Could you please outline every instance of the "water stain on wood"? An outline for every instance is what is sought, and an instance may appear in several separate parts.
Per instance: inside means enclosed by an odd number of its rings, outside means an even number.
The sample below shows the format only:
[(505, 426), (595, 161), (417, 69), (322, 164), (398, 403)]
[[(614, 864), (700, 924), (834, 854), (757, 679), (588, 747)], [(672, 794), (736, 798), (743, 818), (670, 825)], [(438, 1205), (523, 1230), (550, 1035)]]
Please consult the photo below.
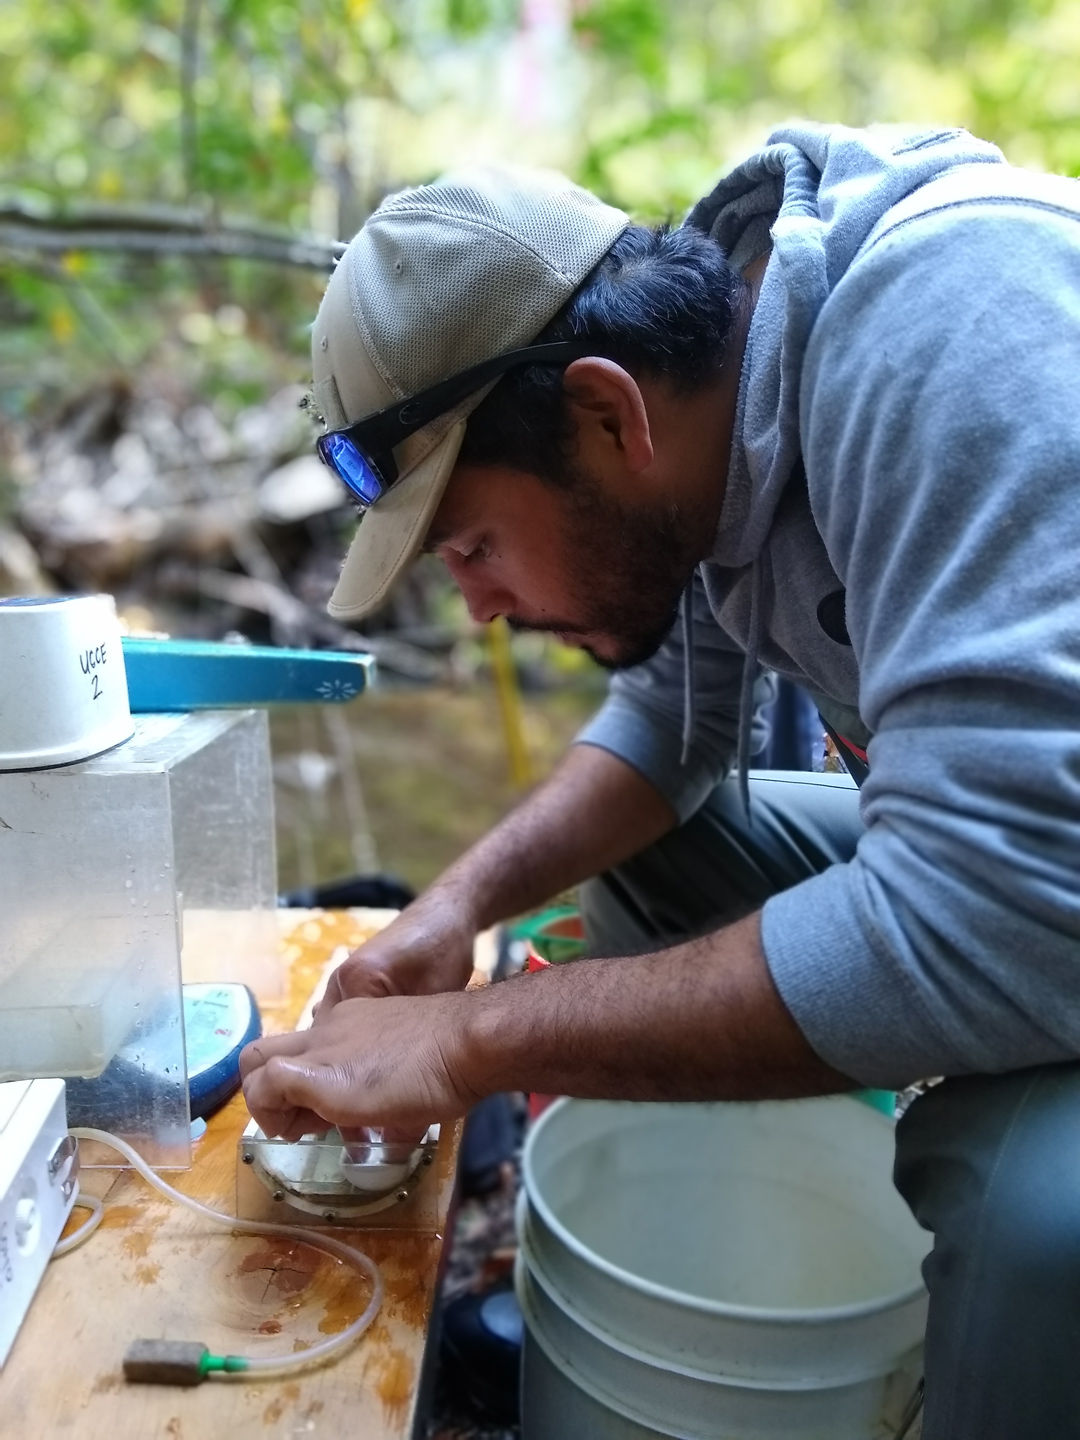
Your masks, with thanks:
[(249, 1302), (264, 1304), (270, 1301), (284, 1302), (299, 1296), (311, 1285), (320, 1268), (320, 1258), (312, 1248), (283, 1238), (267, 1238), (259, 1249), (249, 1254), (242, 1260), (234, 1273), (238, 1280), (241, 1292)]
[[(269, 1425), (276, 1424), (282, 1417), (287, 1409), (297, 1404), (301, 1397), (301, 1385), (294, 1380), (281, 1385), (272, 1401), (266, 1406), (262, 1416), (264, 1424)], [(316, 1402), (320, 1409), (322, 1402)], [(307, 1408), (311, 1410), (310, 1404)]]
[(136, 1260), (145, 1258), (149, 1251), (153, 1237), (142, 1230), (137, 1230), (125, 1235), (122, 1241), (122, 1248), (129, 1257)]
[(388, 1281), (386, 1289), (387, 1299), (393, 1314), (405, 1324), (415, 1329), (423, 1327), (430, 1312), (432, 1296), (430, 1290), (423, 1282), (419, 1275), (401, 1279)]
[(318, 1329), (321, 1334), (330, 1335), (339, 1334), (358, 1318), (362, 1308), (357, 1306), (354, 1296), (336, 1296), (327, 1303), (325, 1316), (319, 1321)]
[(60, 1237), (62, 1239), (68, 1238), (73, 1234), (79, 1231), (86, 1222), (86, 1212), (80, 1207), (74, 1207), (69, 1213)]
[(106, 1205), (101, 1223), (101, 1229), (111, 1229), (122, 1228), (136, 1221), (144, 1221), (144, 1207), (136, 1205)]
[(138, 1283), (145, 1286), (151, 1286), (155, 1284), (160, 1276), (161, 1266), (155, 1262), (150, 1264), (136, 1266), (135, 1277)]
[(375, 1392), (383, 1406), (387, 1421), (399, 1427), (406, 1422), (410, 1401), (413, 1396), (415, 1365), (406, 1352), (399, 1349), (393, 1349), (376, 1360)]
[(379, 1266), (383, 1276), (385, 1291), (384, 1312), (412, 1328), (422, 1329), (427, 1324), (433, 1302), (439, 1250), (439, 1239), (430, 1235), (405, 1235), (400, 1232), (369, 1233), (361, 1238), (362, 1247)]
[(352, 1269), (345, 1266), (337, 1275), (329, 1277), (326, 1284), (321, 1287), (320, 1299), (324, 1307), (324, 1314), (318, 1325), (320, 1333), (328, 1335), (339, 1333), (359, 1318), (371, 1299), (371, 1286), (366, 1281), (359, 1279)]

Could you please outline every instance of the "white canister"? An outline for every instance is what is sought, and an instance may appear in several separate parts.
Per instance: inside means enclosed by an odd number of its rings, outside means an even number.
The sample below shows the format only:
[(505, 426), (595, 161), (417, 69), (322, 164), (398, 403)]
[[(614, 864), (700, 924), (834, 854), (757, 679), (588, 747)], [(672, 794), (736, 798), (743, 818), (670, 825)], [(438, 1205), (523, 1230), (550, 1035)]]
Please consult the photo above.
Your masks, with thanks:
[(131, 738), (133, 731), (119, 625), (112, 595), (0, 599), (0, 771), (35, 769), (64, 765), (91, 758)]

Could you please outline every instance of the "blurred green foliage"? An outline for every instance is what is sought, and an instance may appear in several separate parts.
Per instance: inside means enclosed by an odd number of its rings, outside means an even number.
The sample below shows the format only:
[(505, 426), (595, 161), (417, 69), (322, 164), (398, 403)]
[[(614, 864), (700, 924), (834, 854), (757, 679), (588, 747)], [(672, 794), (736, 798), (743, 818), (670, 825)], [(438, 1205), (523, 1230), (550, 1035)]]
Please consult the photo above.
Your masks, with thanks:
[[(1016, 162), (1080, 174), (1080, 0), (769, 0), (331, 0), (4, 0), (0, 14), (0, 197), (47, 207), (181, 205), (213, 217), (237, 214), (298, 231), (348, 237), (385, 192), (457, 163), (494, 158), (555, 164), (644, 218), (677, 217), (729, 163), (759, 144), (772, 124), (794, 114), (853, 123), (915, 121), (964, 125), (999, 143)], [(181, 381), (238, 403), (278, 380), (303, 378), (306, 326), (322, 288), (320, 277), (252, 262), (69, 254), (59, 260), (0, 250), (0, 379), (7, 411), (24, 409), (38, 393), (77, 385), (105, 366), (133, 370), (153, 362)]]
[(611, 97), (608, 104), (591, 103), (576, 168), (583, 181), (634, 207), (678, 213), (705, 188), (720, 163), (748, 152), (776, 122), (794, 116), (852, 124), (926, 122), (959, 125), (999, 144), (1014, 163), (1080, 174), (1080, 5), (1074, 0), (860, 0), (772, 0), (765, 6), (750, 0), (679, 0), (597, 0), (578, 9), (574, 34), (594, 55), (593, 94)]

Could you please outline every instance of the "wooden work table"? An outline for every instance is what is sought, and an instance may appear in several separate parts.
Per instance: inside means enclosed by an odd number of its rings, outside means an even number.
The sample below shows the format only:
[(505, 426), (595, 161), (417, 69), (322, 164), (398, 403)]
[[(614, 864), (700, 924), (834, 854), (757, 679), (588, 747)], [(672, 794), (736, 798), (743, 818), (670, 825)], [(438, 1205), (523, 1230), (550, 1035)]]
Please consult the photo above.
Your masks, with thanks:
[[(84, 1171), (82, 1186), (106, 1202), (105, 1222), (83, 1247), (51, 1264), (0, 1378), (0, 1438), (13, 1440), (240, 1440), (244, 1437), (312, 1437), (316, 1440), (406, 1440), (413, 1432), (426, 1345), (453, 1191), (459, 1131), (440, 1143), (437, 1165), (439, 1234), (388, 1230), (334, 1231), (368, 1253), (382, 1267), (387, 1299), (370, 1332), (336, 1363), (279, 1380), (207, 1382), (193, 1390), (124, 1383), (121, 1358), (133, 1338), (152, 1337), (201, 1341), (218, 1353), (261, 1354), (292, 1350), (341, 1330), (361, 1313), (370, 1292), (351, 1268), (316, 1249), (282, 1238), (230, 1235), (153, 1192), (132, 1172)], [(386, 923), (387, 912), (292, 912), (282, 912), (284, 954), (288, 970), (285, 1003), (263, 1011), (266, 1031), (292, 1029), (327, 963), (342, 946), (353, 948)], [(194, 1146), (192, 1170), (166, 1177), (180, 1189), (225, 1213), (235, 1214), (236, 1147), (249, 1115), (239, 1094), (209, 1121), (207, 1132)], [(72, 1228), (86, 1218), (85, 1210), (74, 1211)]]

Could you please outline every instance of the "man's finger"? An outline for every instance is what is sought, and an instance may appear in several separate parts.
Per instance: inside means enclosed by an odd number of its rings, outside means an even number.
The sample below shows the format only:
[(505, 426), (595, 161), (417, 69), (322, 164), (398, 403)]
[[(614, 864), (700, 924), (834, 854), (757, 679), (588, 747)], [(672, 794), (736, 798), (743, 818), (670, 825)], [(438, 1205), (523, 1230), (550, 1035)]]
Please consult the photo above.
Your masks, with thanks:
[(308, 1135), (324, 1136), (329, 1127), (326, 1121), (315, 1112), (305, 1109), (296, 1109), (274, 1118), (261, 1127), (265, 1134), (274, 1136), (290, 1142), (295, 1142)]
[(320, 1013), (323, 1021), (328, 1019), (334, 1007), (343, 997), (339, 980), (340, 966), (329, 977), (322, 997), (314, 1007), (312, 1012), (313, 1024), (318, 1023), (320, 1019)]
[(340, 1131), (343, 1142), (347, 1148), (351, 1145), (407, 1145), (414, 1148), (420, 1144), (427, 1132), (427, 1127), (420, 1129), (416, 1127), (358, 1126), (340, 1126)]
[(272, 1057), (284, 1055), (295, 1055), (303, 1052), (309, 1043), (308, 1031), (294, 1031), (279, 1035), (261, 1037), (249, 1043), (241, 1052), (239, 1064), (242, 1081), (253, 1071), (264, 1066)]
[[(250, 1071), (244, 1082), (244, 1094), (254, 1114), (256, 1105), (264, 1112), (279, 1114), (302, 1110), (321, 1115), (320, 1100), (324, 1103), (327, 1090), (324, 1067), (311, 1065), (298, 1056), (276, 1054), (269, 1057), (264, 1064)], [(324, 1128), (334, 1121), (323, 1115), (322, 1122)], [(307, 1039), (309, 1032), (299, 1032), (298, 1038)]]
[[(245, 1084), (245, 1099), (251, 1112), (264, 1134), (293, 1142), (305, 1135), (323, 1135), (329, 1127), (329, 1123), (315, 1111), (310, 1108), (277, 1101), (272, 1093), (264, 1093), (267, 1089), (253, 1080)], [(255, 1075), (261, 1075), (264, 1071), (257, 1071)]]

